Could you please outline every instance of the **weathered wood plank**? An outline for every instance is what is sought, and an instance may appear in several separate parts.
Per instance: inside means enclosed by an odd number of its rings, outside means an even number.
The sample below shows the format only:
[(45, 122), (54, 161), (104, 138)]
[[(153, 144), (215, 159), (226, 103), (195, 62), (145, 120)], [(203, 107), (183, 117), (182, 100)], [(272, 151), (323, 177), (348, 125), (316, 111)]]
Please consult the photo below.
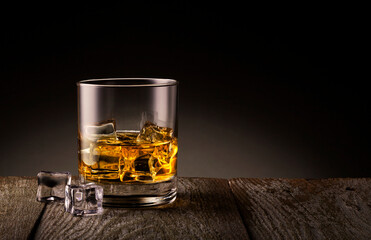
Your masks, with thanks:
[(45, 204), (36, 201), (37, 183), (37, 179), (34, 177), (0, 177), (0, 239), (27, 239), (31, 233), (42, 211)]
[(239, 178), (230, 180), (230, 185), (235, 197), (246, 227), (251, 238), (254, 239), (371, 239), (371, 179), (326, 179), (316, 180), (294, 179), (243, 179)]
[(74, 217), (68, 213), (65, 213), (62, 205), (54, 204), (47, 205), (46, 210), (41, 220), (36, 236), (37, 239), (248, 239), (248, 235), (244, 226), (228, 184), (228, 180), (220, 179), (190, 178), (180, 178), (178, 186), (178, 196), (176, 201), (169, 205), (156, 208), (138, 209), (128, 209), (106, 208), (103, 215), (90, 217)]

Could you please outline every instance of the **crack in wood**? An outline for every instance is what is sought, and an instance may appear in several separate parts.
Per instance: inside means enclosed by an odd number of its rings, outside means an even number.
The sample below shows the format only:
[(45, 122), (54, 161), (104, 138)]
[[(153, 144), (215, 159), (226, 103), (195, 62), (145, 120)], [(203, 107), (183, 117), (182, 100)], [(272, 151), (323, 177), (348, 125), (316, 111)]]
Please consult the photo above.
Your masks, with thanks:
[(41, 222), (41, 220), (45, 212), (47, 205), (47, 203), (44, 203), (44, 206), (39, 216), (35, 222), (35, 223), (28, 237), (27, 238), (28, 240), (32, 240), (35, 239), (36, 233), (38, 229)]
[(237, 203), (237, 201), (236, 197), (233, 192), (231, 188), (231, 183), (229, 179), (228, 181), (229, 189), (233, 197), (234, 201), (234, 202), (238, 210), (241, 221), (243, 224), (246, 230), (247, 234), (251, 240), (251, 233), (248, 226), (243, 217), (241, 213), (241, 211), (240, 207)]

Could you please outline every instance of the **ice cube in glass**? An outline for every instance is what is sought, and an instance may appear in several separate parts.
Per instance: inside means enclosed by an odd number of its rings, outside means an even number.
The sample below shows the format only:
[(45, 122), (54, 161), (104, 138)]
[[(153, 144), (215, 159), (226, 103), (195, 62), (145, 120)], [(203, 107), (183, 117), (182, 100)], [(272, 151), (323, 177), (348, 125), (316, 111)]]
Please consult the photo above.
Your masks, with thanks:
[(170, 128), (157, 126), (157, 125), (151, 122), (147, 121), (142, 127), (138, 136), (137, 139), (138, 142), (149, 142), (154, 143), (164, 141), (170, 141), (173, 137), (173, 130)]

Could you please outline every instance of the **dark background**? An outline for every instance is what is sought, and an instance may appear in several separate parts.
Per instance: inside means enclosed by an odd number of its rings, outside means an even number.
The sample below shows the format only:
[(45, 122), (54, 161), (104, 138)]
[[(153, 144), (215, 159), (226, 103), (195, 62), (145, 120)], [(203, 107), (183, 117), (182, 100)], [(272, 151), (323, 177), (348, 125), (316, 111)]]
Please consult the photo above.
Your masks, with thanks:
[(41, 170), (70, 171), (77, 175), (77, 135), (76, 82), (84, 79), (114, 77), (152, 77), (173, 78), (180, 81), (179, 131), (180, 145), (178, 172), (180, 176), (233, 177), (370, 177), (370, 126), (370, 99), (365, 77), (357, 76), (362, 68), (366, 28), (363, 15), (348, 6), (314, 4), (267, 6), (227, 3), (198, 4), (174, 2), (169, 3), (110, 5), (93, 4), (45, 6), (28, 5), (4, 7), (1, 17), (2, 74), (1, 91), (1, 109), (0, 175), (35, 175)]

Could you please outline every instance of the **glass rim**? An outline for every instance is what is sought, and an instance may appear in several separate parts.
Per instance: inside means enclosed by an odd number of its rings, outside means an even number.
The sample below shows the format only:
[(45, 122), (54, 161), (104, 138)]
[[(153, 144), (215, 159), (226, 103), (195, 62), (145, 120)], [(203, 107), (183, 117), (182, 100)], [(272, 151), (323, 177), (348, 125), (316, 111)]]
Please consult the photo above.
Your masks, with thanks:
[[(157, 87), (170, 86), (174, 86), (178, 84), (178, 81), (174, 79), (158, 78), (98, 78), (96, 79), (90, 79), (82, 80), (76, 83), (78, 87), (79, 86), (85, 86), (106, 87)], [(117, 82), (117, 84), (115, 83), (113, 84), (112, 82)], [(134, 82), (131, 85), (130, 82)], [(105, 82), (109, 82), (110, 83), (105, 83)], [(144, 83), (139, 83), (139, 82), (143, 82)], [(123, 83), (128, 82), (125, 84)]]

